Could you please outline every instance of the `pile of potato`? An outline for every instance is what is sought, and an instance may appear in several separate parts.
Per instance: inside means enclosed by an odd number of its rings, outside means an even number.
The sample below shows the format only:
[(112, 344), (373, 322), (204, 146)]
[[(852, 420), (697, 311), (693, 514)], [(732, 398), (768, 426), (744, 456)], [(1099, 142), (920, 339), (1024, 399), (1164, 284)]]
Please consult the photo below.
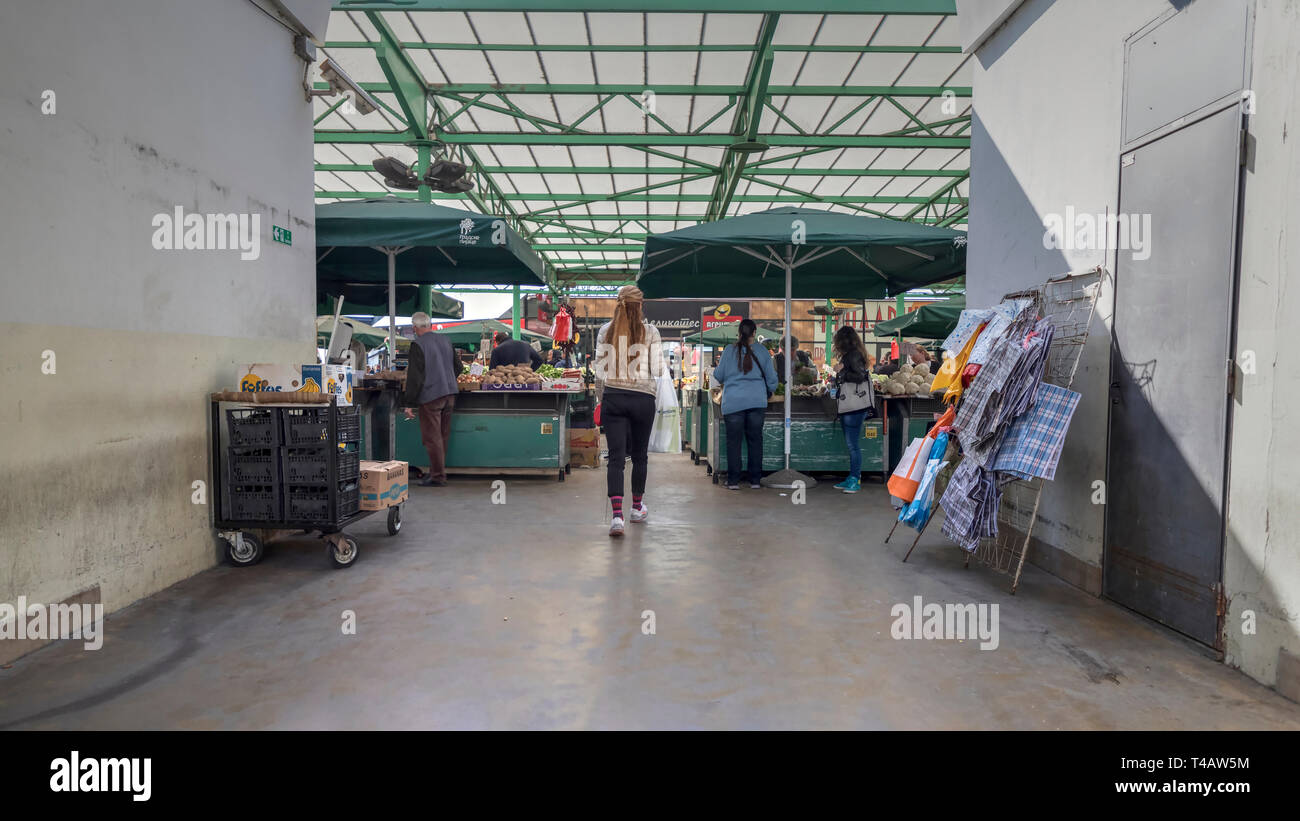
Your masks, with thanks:
[(904, 362), (897, 371), (893, 374), (882, 384), (877, 386), (878, 392), (894, 396), (929, 395), (933, 379), (927, 366), (914, 366), (909, 362)]
[(508, 365), (494, 367), (483, 376), (482, 383), (483, 387), (502, 386), (540, 388), (541, 379), (528, 365)]

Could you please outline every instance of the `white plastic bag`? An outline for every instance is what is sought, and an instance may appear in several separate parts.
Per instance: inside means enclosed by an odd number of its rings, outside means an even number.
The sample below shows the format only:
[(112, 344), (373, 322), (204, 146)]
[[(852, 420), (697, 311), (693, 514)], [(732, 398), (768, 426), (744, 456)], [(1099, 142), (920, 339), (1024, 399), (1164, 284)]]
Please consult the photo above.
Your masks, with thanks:
[(681, 442), (680, 410), (671, 377), (661, 376), (657, 378), (656, 417), (652, 429), (649, 446), (650, 452), (681, 452)]

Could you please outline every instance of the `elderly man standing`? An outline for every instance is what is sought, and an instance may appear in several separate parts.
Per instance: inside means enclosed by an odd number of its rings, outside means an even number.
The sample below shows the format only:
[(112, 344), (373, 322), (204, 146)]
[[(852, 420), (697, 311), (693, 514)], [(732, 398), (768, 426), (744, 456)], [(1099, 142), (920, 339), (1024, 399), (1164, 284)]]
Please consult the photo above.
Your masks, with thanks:
[(406, 419), (414, 419), (418, 407), (422, 442), (428, 454), (430, 463), (429, 474), (419, 484), (426, 486), (443, 486), (447, 485), (445, 462), (446, 451), (449, 442), (452, 411), (458, 390), (457, 379), (460, 369), (458, 359), (448, 338), (431, 330), (431, 318), (426, 313), (418, 312), (411, 317), (416, 336), (410, 348), (404, 395)]

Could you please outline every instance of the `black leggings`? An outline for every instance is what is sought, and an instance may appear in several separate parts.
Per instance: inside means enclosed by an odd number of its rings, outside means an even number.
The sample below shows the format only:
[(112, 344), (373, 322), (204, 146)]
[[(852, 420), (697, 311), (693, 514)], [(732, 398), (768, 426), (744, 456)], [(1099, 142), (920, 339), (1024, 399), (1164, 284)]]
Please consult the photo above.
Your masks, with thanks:
[(604, 391), (601, 406), (601, 423), (605, 430), (608, 448), (607, 492), (610, 497), (624, 495), (624, 477), (626, 456), (630, 453), (632, 460), (632, 493), (641, 496), (645, 490), (647, 478), (648, 446), (656, 413), (656, 398), (649, 394), (610, 388)]

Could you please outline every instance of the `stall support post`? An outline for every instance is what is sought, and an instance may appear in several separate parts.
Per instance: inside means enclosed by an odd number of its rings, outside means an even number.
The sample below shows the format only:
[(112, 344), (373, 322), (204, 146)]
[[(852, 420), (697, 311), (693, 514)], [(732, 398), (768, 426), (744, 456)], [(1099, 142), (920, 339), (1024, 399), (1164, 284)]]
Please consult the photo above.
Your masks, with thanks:
[(512, 311), (512, 339), (517, 340), (522, 339), (521, 328), (521, 301), (520, 286), (517, 284), (512, 287), (513, 294)]
[(793, 262), (793, 249), (791, 249), (790, 258), (785, 267), (785, 287), (784, 316), (785, 338), (784, 342), (785, 372), (786, 381), (783, 400), (784, 410), (783, 428), (784, 432), (784, 466), (787, 471), (790, 467), (791, 433), (791, 396), (794, 379), (792, 367), (792, 342), (791, 317)]
[(395, 338), (395, 313), (396, 309), (395, 282), (395, 265), (396, 249), (386, 247), (385, 252), (387, 257), (388, 271), (388, 292), (389, 324), (388, 335), (389, 361), (389, 369), (395, 368), (396, 355)]
[(833, 309), (833, 304), (832, 300), (828, 298), (825, 305), (827, 312), (825, 319), (825, 326), (824, 361), (828, 366), (831, 362), (831, 353), (833, 333), (833, 316), (831, 312)]

